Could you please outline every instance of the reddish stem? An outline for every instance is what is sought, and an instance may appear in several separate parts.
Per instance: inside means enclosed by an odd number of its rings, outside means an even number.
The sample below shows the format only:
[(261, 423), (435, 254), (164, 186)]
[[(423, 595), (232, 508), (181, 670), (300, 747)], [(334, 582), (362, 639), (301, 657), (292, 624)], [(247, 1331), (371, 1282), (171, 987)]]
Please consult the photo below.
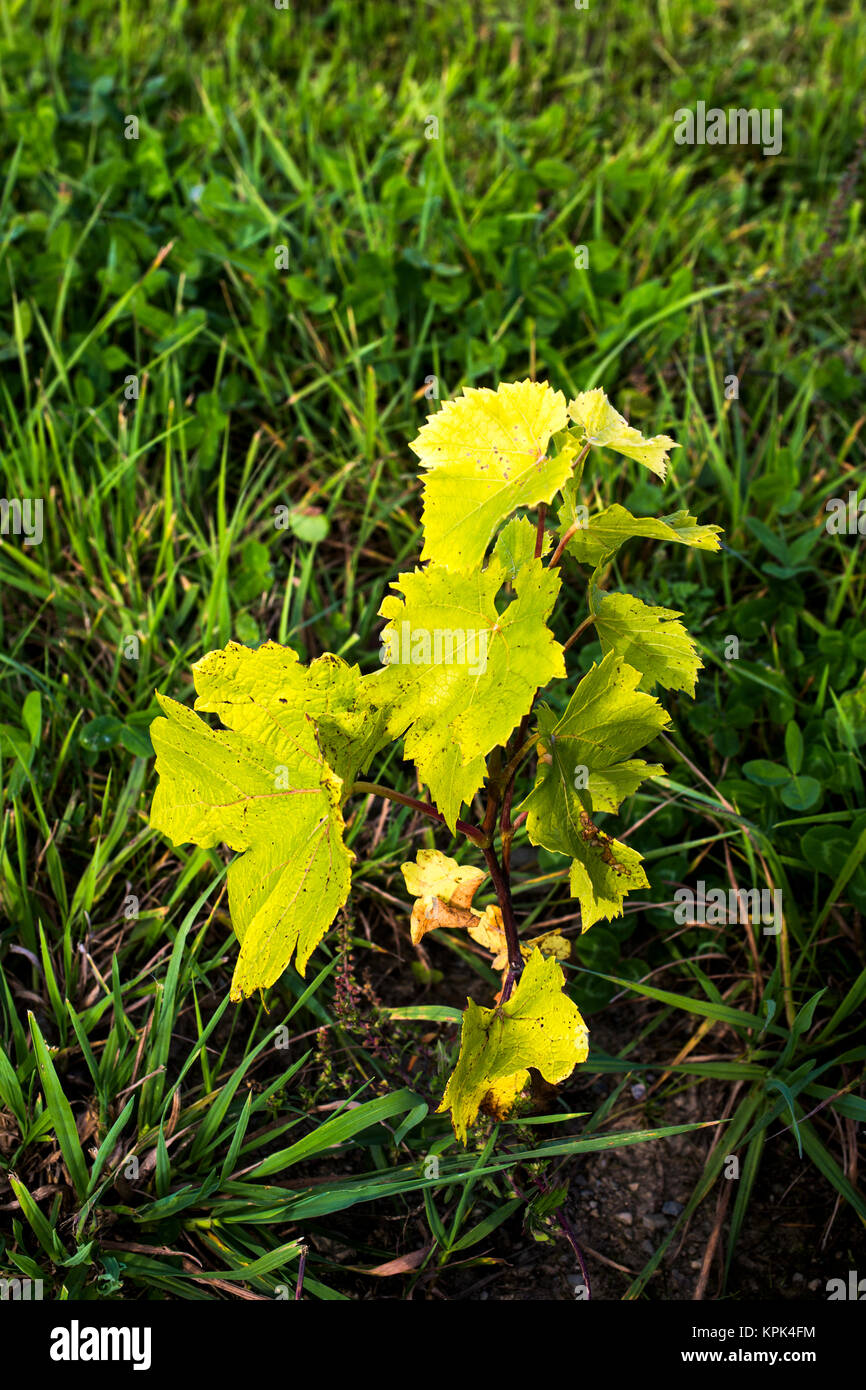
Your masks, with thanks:
[[(444, 815), (433, 807), (418, 799), (375, 783), (359, 781), (353, 784), (352, 793), (375, 795), (404, 805), (424, 815), (440, 824), (446, 824)], [(489, 843), (488, 838), (480, 828), (459, 819), (456, 823), (456, 829), (484, 850)]]
[(483, 850), (486, 863), (494, 886), (501, 911), (508, 955), (508, 971), (500, 999), (500, 1004), (504, 1004), (510, 996), (515, 983), (519, 979), (523, 969), (523, 959), (520, 949), (518, 933), (514, 917), (508, 879), (503, 873), (493, 847), (488, 845)]

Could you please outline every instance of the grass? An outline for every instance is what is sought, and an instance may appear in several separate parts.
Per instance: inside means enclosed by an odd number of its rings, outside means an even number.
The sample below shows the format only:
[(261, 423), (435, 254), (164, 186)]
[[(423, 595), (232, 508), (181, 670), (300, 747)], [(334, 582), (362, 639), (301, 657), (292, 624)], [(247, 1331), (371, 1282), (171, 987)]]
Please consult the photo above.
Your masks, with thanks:
[[(75, 1297), (215, 1298), (293, 1292), (306, 1239), (305, 1296), (355, 1298), (371, 1283), (356, 1272), (393, 1258), (393, 1218), (412, 1221), (423, 1256), (400, 1286), (451, 1295), (506, 1231), (554, 1220), (514, 1191), (566, 1183), (580, 1155), (665, 1136), (648, 1108), (625, 1130), (631, 1080), (651, 1072), (648, 1106), (693, 1085), (728, 1087), (723, 1108), (705, 1102), (707, 1164), (678, 1223), (622, 1297), (653, 1296), (653, 1272), (700, 1202), (725, 1197), (726, 1246), (714, 1289), (728, 1292), (767, 1137), (784, 1129), (792, 1171), (812, 1164), (827, 1225), (866, 1216), (856, 1185), (856, 1126), (866, 1120), (858, 1015), (864, 1000), (866, 655), (862, 537), (827, 532), (825, 504), (863, 487), (859, 394), (864, 365), (860, 5), (631, 5), (585, 12), (532, 4), (397, 8), (339, 3), (292, 12), (213, 3), (113, 7), (84, 2), (0, 6), (0, 97), (6, 113), (0, 221), (0, 444), (3, 497), (44, 499), (43, 543), (0, 538), (0, 1018), (0, 1265)], [(548, 1112), (480, 1133), (466, 1152), (434, 1110), (454, 1051), (453, 1013), (480, 961), (452, 941), (413, 974), (397, 941), (408, 909), (399, 870), (408, 843), (433, 843), (409, 812), (370, 800), (355, 807), (348, 838), (359, 857), (352, 913), (317, 954), (307, 982), (288, 972), (263, 1005), (226, 1005), (234, 954), (218, 852), (171, 848), (148, 829), (155, 687), (186, 699), (193, 660), (229, 640), (290, 642), (305, 659), (330, 649), (373, 669), (386, 584), (419, 554), (419, 489), (408, 444), (437, 396), (530, 374), (571, 393), (601, 383), (635, 424), (681, 442), (666, 494), (610, 461), (592, 479), (591, 507), (616, 500), (649, 515), (685, 508), (726, 530), (721, 556), (632, 544), (611, 578), (643, 598), (683, 610), (706, 663), (696, 702), (674, 702), (675, 734), (659, 752), (670, 773), (626, 809), (654, 887), (647, 903), (576, 941), (573, 990), (589, 1021), (614, 1018), (622, 1046), (592, 1055), (586, 1071), (615, 1085), (594, 1111), (575, 1118), (567, 1087)], [(697, 881), (783, 889), (784, 921), (778, 937), (727, 926), (671, 930), (673, 891)], [(774, 160), (749, 147), (675, 146), (672, 113), (697, 102), (784, 109), (784, 151)], [(557, 860), (541, 860), (515, 892), (525, 925), (574, 920)], [(412, 770), (394, 754), (375, 776), (414, 794)], [(740, 1154), (740, 1184), (723, 1184), (725, 1154)]]

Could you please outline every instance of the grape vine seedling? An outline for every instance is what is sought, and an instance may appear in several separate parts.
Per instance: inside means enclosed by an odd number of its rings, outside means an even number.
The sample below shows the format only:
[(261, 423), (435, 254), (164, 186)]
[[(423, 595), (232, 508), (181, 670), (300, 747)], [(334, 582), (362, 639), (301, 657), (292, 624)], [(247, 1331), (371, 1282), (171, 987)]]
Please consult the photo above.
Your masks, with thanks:
[[(253, 650), (232, 642), (195, 664), (196, 712), (158, 693), (163, 715), (151, 725), (159, 776), (150, 823), (177, 844), (225, 845), (237, 852), (228, 869), (229, 908), (240, 948), (230, 994), (235, 1001), (272, 985), (293, 959), (300, 974), (349, 894), (353, 854), (343, 842), (347, 798), (371, 793), (400, 801), (465, 838), (483, 855), (484, 869), (424, 849), (402, 868), (412, 907), (412, 941), (435, 929), (467, 931), (503, 972), (502, 989), (489, 1008), (467, 1001), (459, 1057), (441, 1103), (463, 1143), (478, 1113), (506, 1115), (535, 1067), (549, 1083), (561, 1082), (588, 1053), (587, 1028), (566, 990), (562, 965), (571, 945), (558, 931), (521, 941), (509, 891), (512, 843), (522, 826), (530, 842), (569, 859), (570, 893), (579, 903), (582, 930), (622, 914), (625, 896), (648, 885), (640, 854), (598, 827), (595, 816), (617, 813), (624, 799), (664, 768), (634, 756), (671, 723), (652, 691), (657, 686), (693, 694), (701, 662), (678, 613), (601, 587), (610, 561), (633, 536), (717, 551), (719, 526), (700, 525), (684, 510), (660, 519), (634, 516), (618, 503), (590, 515), (578, 495), (591, 450), (604, 448), (641, 463), (663, 480), (673, 440), (663, 435), (646, 440), (615, 411), (600, 388), (570, 401), (546, 384), (528, 380), (488, 389), (471, 388), (430, 416), (411, 446), (425, 471), (422, 567), (399, 576), (379, 612), (386, 620), (380, 669), (367, 674), (329, 653), (303, 666), (294, 650), (269, 641)], [(586, 615), (563, 645), (548, 624), (561, 590), (561, 563), (566, 553), (589, 570)], [(427, 803), (365, 779), (378, 753), (398, 738), (431, 797)], [(600, 639), (603, 659), (577, 682), (561, 714), (536, 699), (552, 682), (567, 680), (566, 654), (588, 629)], [(488, 874), (498, 902), (481, 912), (471, 906), (473, 896)], [(558, 496), (557, 525), (549, 525), (547, 508)], [(214, 730), (200, 714), (216, 715), (224, 727)], [(469, 820), (479, 793), (484, 813)]]

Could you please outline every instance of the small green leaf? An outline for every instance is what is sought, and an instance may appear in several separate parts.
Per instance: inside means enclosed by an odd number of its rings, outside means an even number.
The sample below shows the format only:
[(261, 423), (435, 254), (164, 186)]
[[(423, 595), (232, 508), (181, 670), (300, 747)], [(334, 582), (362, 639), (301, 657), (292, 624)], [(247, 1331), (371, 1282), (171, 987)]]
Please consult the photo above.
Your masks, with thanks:
[(113, 747), (121, 737), (124, 727), (120, 720), (112, 716), (103, 715), (96, 718), (87, 723), (79, 732), (78, 739), (80, 746), (92, 752), (101, 752)]
[(148, 730), (139, 728), (129, 725), (124, 725), (119, 736), (119, 740), (123, 747), (134, 756), (146, 758), (153, 756), (153, 748)]
[[(578, 561), (595, 567), (612, 558), (626, 541), (638, 537), (665, 542), (673, 542), (701, 549), (714, 551), (720, 548), (717, 536), (722, 529), (715, 525), (700, 525), (685, 509), (665, 518), (636, 517), (617, 503), (604, 510), (586, 518), (567, 543), (568, 552)], [(582, 514), (574, 515), (575, 504), (566, 504), (560, 512), (561, 534), (582, 518)]]
[(781, 789), (780, 797), (784, 805), (793, 811), (806, 811), (814, 807), (818, 802), (822, 794), (822, 784), (810, 775), (793, 776)]
[(785, 756), (788, 760), (788, 765), (795, 777), (803, 767), (803, 736), (799, 730), (799, 726), (794, 720), (790, 720), (785, 728)]
[(35, 746), (39, 746), (42, 724), (42, 698), (38, 689), (29, 692), (24, 701), (22, 708), (22, 721), (30, 736), (30, 741)]
[(327, 538), (330, 528), (328, 519), (325, 515), (318, 513), (307, 513), (299, 511), (294, 511), (289, 514), (289, 525), (294, 535), (301, 541), (311, 544), (317, 544)]
[(641, 463), (664, 480), (666, 474), (669, 450), (680, 446), (671, 438), (663, 434), (647, 440), (613, 408), (600, 387), (579, 394), (569, 403), (568, 412), (570, 418), (576, 423), (586, 442), (595, 447), (605, 447)]
[(640, 689), (650, 691), (657, 683), (672, 690), (684, 690), (694, 698), (698, 671), (704, 668), (693, 642), (684, 626), (676, 620), (683, 614), (661, 607), (652, 607), (626, 593), (604, 595), (598, 605), (595, 624), (604, 652), (613, 651), (641, 673)]
[[(497, 539), (493, 554), (494, 559), (501, 564), (509, 581), (513, 583), (519, 570), (534, 558), (537, 538), (537, 526), (524, 517), (512, 519), (503, 529)], [(541, 555), (546, 555), (552, 544), (552, 534), (547, 530), (543, 536)]]
[(777, 763), (764, 759), (756, 759), (743, 764), (742, 770), (745, 777), (750, 781), (758, 785), (770, 787), (780, 787), (791, 780), (791, 774), (789, 769)]

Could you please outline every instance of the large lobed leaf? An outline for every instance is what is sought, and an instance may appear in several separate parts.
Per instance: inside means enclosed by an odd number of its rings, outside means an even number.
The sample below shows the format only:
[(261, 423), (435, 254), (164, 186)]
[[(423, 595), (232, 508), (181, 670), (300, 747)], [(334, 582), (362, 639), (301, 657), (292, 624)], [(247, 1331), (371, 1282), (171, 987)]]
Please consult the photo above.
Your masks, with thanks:
[(588, 1053), (588, 1032), (576, 1004), (563, 992), (564, 974), (553, 955), (545, 959), (539, 949), (534, 949), (513, 993), (507, 1003), (486, 1009), (469, 1000), (464, 1014), (459, 1058), (438, 1110), (450, 1110), (455, 1135), (465, 1144), (468, 1129), (481, 1109), (495, 1118), (505, 1118), (528, 1080), (528, 1068), (535, 1067), (551, 1085), (567, 1079), (576, 1065), (586, 1060)]
[[(504, 743), (529, 708), (538, 687), (565, 674), (563, 652), (546, 625), (560, 585), (559, 575), (534, 558), (521, 565), (514, 578), (515, 597), (499, 615), (495, 601), (507, 573), (494, 555), (485, 570), (461, 576), (436, 565), (400, 576), (394, 585), (405, 597), (388, 596), (379, 612), (390, 621), (382, 633), (384, 647), (398, 655), (369, 679), (372, 698), (388, 707), (388, 730), (395, 738), (406, 731), (405, 755), (412, 760), (453, 832), (462, 802), (468, 802), (485, 780), (485, 754)], [(454, 661), (437, 659), (431, 634), (452, 633)]]
[(359, 725), (361, 751), (348, 745), (360, 710), (352, 697), (357, 690), (358, 673), (333, 657), (304, 669), (293, 652), (270, 643), (252, 652), (232, 642), (225, 650), (210, 653), (193, 669), (198, 691), (197, 707), (219, 714), (228, 729), (214, 730), (190, 709), (162, 695), (156, 695), (165, 715), (150, 726), (160, 780), (152, 805), (151, 824), (177, 844), (190, 841), (208, 848), (223, 842), (238, 853), (228, 868), (229, 909), (241, 947), (230, 994), (235, 1000), (274, 983), (295, 954), (297, 968), (303, 976), (307, 960), (349, 894), (352, 854), (343, 843), (342, 780), (325, 758), (312, 713), (321, 719), (322, 738), (329, 742), (335, 761), (347, 772), (368, 751)]
[(641, 673), (640, 689), (651, 690), (657, 683), (665, 688), (682, 690), (694, 697), (698, 671), (703, 668), (694, 643), (683, 625), (676, 620), (683, 615), (673, 610), (648, 605), (627, 593), (600, 595), (595, 618), (595, 625), (604, 653), (612, 651)]
[(580, 900), (583, 930), (599, 919), (621, 915), (623, 898), (631, 889), (648, 884), (638, 854), (596, 828), (591, 815), (600, 812), (616, 813), (622, 801), (634, 792), (643, 780), (664, 773), (663, 766), (630, 757), (670, 723), (668, 714), (653, 697), (637, 689), (642, 675), (612, 651), (580, 681), (560, 720), (543, 705), (539, 712), (540, 755), (535, 786), (522, 804), (527, 813), (527, 834), (533, 843), (572, 857), (571, 890)]
[(367, 768), (373, 756), (390, 740), (385, 728), (387, 711), (372, 708), (364, 679), (358, 668), (327, 652), (305, 667), (294, 650), (270, 641), (253, 650), (231, 641), (224, 649), (212, 651), (192, 667), (197, 694), (194, 709), (216, 714), (228, 728), (240, 729), (269, 747), (279, 739), (288, 719), (309, 715), (315, 722), (323, 755), (334, 772), (343, 780), (346, 794), (359, 773)]
[(447, 403), (430, 416), (411, 446), (427, 472), (424, 482), (424, 546), (421, 558), (455, 571), (465, 571), (481, 564), (489, 541), (502, 522), (518, 508), (550, 501), (568, 478), (578, 449), (577, 441), (566, 436), (559, 452), (546, 456), (551, 437), (568, 425), (565, 397), (544, 383), (528, 381), (500, 385), (497, 390), (466, 387), (462, 397)]

